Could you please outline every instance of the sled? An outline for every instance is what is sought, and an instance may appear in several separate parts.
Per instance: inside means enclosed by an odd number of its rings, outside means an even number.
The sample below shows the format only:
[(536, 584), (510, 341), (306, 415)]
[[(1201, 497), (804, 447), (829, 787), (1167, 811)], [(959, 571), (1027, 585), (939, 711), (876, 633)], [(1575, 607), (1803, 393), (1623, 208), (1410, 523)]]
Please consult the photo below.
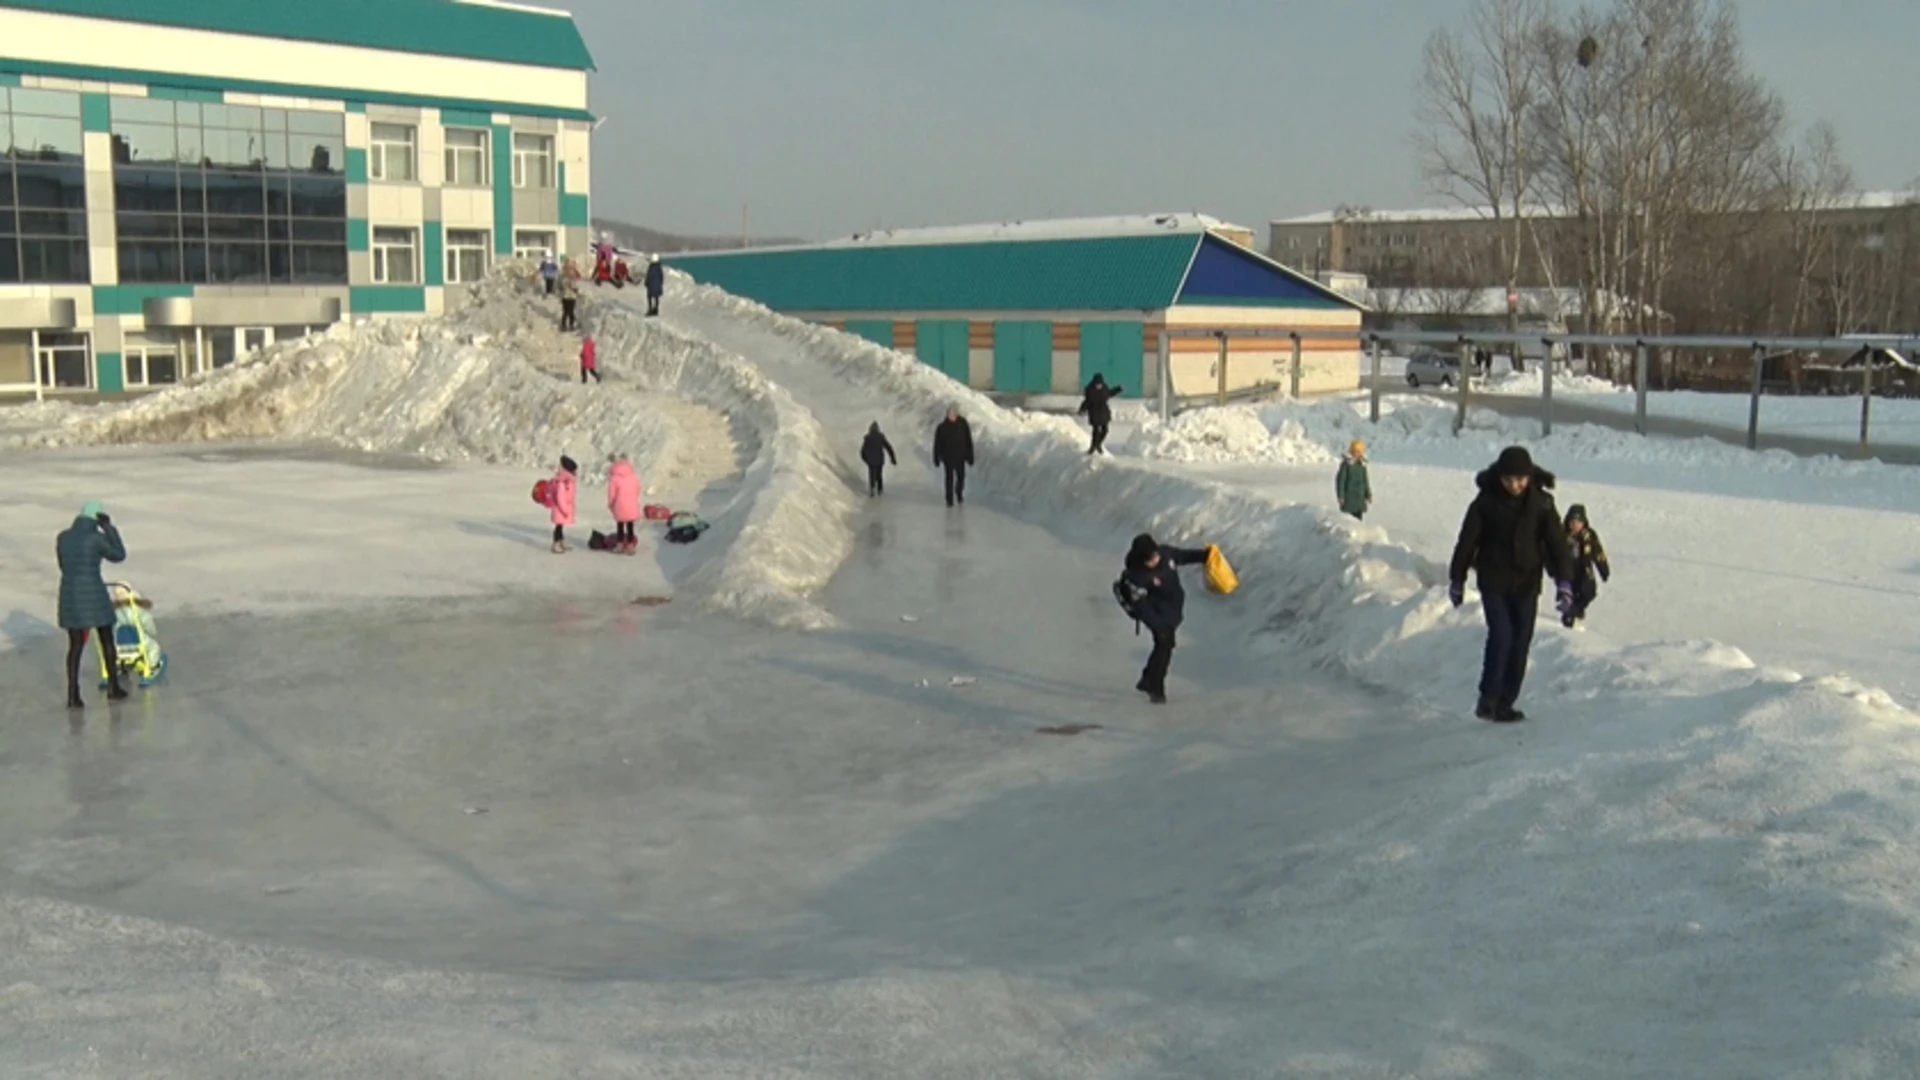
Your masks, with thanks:
[[(115, 624), (110, 628), (120, 674), (134, 677), (141, 688), (151, 687), (166, 673), (167, 657), (160, 647), (154, 622), (144, 603), (145, 599), (127, 582), (113, 582), (107, 587), (115, 606)], [(107, 665), (105, 649), (97, 649), (100, 659), (102, 689), (111, 685), (113, 673)]]

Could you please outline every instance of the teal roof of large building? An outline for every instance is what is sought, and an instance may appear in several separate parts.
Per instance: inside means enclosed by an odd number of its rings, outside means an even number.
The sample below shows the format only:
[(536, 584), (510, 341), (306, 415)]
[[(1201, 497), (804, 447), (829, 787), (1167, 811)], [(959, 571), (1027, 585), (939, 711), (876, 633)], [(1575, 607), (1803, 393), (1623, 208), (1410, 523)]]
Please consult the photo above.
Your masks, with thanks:
[(1024, 233), (1019, 227), (990, 227), (979, 230), (928, 230), (923, 234), (869, 235), (823, 245), (667, 255), (663, 260), (702, 282), (761, 303), (777, 311), (800, 313), (1158, 311), (1180, 303), (1286, 307), (1359, 307), (1317, 283), (1213, 234), (1198, 218), (1164, 219), (1166, 227), (1115, 227), (1110, 235), (1097, 235), (1101, 223), (1063, 223), (1049, 236), (1044, 222)]
[(99, 0), (0, 0), (0, 12), (9, 9), (264, 37), (577, 70), (592, 70), (593, 60), (572, 18), (561, 11), (549, 13), (509, 5), (453, 0)]

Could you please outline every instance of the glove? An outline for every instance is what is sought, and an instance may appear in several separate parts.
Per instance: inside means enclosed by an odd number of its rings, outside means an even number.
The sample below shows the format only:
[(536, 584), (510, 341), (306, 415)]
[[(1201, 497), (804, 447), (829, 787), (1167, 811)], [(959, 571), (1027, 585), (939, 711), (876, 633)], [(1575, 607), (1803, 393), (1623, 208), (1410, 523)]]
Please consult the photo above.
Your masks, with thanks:
[(109, 515), (103, 512), (97, 515), (95, 520), (99, 526), (103, 529), (107, 528), (111, 526), (111, 519)]
[(1565, 582), (1556, 582), (1556, 610), (1563, 615), (1569, 612), (1574, 603), (1574, 595), (1571, 583)]
[(1464, 582), (1451, 582), (1448, 589), (1448, 597), (1453, 607), (1457, 609), (1464, 603)]
[(1603, 564), (1597, 568), (1602, 582), (1606, 582), (1610, 580), (1610, 570), (1609, 566)]

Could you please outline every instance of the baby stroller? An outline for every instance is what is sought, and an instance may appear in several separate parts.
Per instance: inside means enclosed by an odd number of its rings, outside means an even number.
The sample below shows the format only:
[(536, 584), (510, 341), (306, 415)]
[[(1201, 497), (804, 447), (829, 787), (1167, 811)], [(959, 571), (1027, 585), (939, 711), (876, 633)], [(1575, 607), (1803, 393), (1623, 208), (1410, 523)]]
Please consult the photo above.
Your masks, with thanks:
[[(107, 586), (115, 608), (115, 622), (112, 628), (118, 665), (122, 673), (137, 675), (139, 687), (149, 688), (164, 675), (168, 659), (161, 649), (151, 611), (152, 603), (126, 582), (112, 582)], [(99, 650), (101, 659), (101, 687), (109, 686), (112, 673), (107, 668), (105, 650)]]

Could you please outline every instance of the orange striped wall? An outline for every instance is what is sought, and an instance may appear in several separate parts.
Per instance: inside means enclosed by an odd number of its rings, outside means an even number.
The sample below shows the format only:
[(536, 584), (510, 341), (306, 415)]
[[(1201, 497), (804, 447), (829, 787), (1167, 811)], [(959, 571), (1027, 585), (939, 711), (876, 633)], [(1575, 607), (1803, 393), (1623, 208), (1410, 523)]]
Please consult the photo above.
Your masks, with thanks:
[(917, 324), (913, 321), (895, 321), (893, 325), (893, 346), (897, 351), (913, 352), (917, 346)]

